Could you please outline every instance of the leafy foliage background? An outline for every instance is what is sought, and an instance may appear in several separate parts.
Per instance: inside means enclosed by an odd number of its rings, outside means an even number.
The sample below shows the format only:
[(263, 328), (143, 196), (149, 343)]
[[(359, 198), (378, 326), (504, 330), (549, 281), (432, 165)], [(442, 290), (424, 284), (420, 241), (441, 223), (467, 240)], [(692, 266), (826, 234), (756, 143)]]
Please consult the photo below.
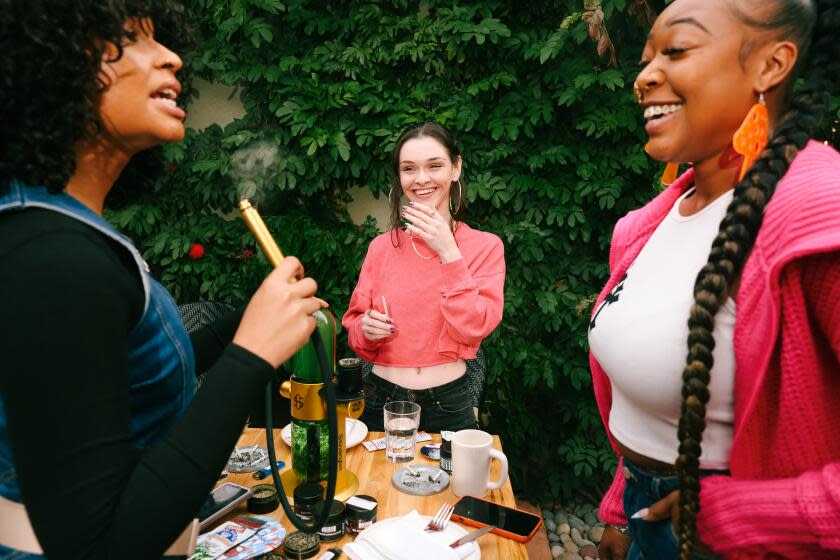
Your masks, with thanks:
[[(388, 157), (400, 131), (410, 124), (434, 119), (457, 133), (463, 147), (469, 224), (498, 234), (505, 242), (507, 267), (504, 321), (484, 344), (489, 364), (486, 406), (490, 413), (490, 430), (502, 435), (516, 492), (545, 501), (583, 494), (595, 499), (615, 464), (594, 403), (587, 357), (586, 330), (593, 300), (607, 277), (608, 242), (616, 219), (654, 196), (659, 166), (645, 156), (641, 113), (632, 98), (631, 88), (646, 30), (638, 21), (641, 2), (620, 0), (410, 2), (401, 0), (192, 0), (188, 3), (199, 27), (200, 46), (183, 56), (191, 74), (239, 88), (247, 115), (227, 126), (189, 132), (184, 143), (165, 147), (167, 171), (153, 189), (112, 214), (111, 219), (136, 239), (153, 269), (180, 302), (212, 299), (243, 304), (269, 269), (235, 210), (238, 184), (231, 174), (233, 152), (262, 140), (279, 148), (280, 158), (259, 180), (262, 191), (260, 210), (285, 253), (299, 256), (339, 319), (346, 307), (369, 242), (377, 233), (372, 221), (354, 226), (347, 211), (350, 187), (365, 186), (387, 203)], [(207, 249), (202, 259), (192, 259), (186, 254), (195, 241)], [(340, 348), (347, 353), (346, 337), (340, 336)]]

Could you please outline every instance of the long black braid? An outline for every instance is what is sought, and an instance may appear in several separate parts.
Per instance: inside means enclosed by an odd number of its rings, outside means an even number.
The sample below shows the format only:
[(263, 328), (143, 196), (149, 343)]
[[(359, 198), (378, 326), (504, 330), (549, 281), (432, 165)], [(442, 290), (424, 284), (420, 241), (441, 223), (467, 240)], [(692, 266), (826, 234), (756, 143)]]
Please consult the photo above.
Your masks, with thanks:
[[(698, 274), (694, 289), (695, 301), (690, 310), (687, 359), (683, 375), (682, 406), (678, 430), (679, 454), (676, 464), (680, 479), (679, 560), (690, 560), (697, 537), (696, 526), (700, 490), (699, 461), (709, 392), (708, 387), (715, 343), (712, 335), (715, 315), (726, 300), (755, 242), (762, 220), (764, 211), (779, 182), (798, 153), (812, 137), (829, 103), (832, 77), (840, 76), (840, 43), (836, 34), (840, 28), (840, 0), (820, 0), (813, 3), (801, 0), (777, 0), (774, 19), (775, 27), (784, 36), (794, 38), (797, 30), (813, 25), (810, 64), (802, 65), (806, 81), (790, 99), (787, 110), (776, 127), (766, 149), (735, 188), (733, 197), (713, 244), (707, 263)], [(757, 25), (752, 19), (740, 17), (748, 25)], [(807, 49), (807, 40), (801, 40), (800, 51)]]

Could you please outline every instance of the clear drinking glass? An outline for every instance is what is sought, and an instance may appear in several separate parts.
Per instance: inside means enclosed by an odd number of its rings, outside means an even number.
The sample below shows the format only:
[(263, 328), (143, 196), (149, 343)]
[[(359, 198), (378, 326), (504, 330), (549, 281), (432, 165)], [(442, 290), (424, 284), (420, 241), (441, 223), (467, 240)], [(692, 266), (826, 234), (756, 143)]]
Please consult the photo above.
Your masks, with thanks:
[(386, 404), (383, 409), (384, 413), (384, 424), (386, 436), (386, 457), (388, 461), (397, 463), (410, 462), (414, 460), (416, 447), (416, 436), (419, 424), (421, 407), (417, 403), (409, 401), (393, 401)]

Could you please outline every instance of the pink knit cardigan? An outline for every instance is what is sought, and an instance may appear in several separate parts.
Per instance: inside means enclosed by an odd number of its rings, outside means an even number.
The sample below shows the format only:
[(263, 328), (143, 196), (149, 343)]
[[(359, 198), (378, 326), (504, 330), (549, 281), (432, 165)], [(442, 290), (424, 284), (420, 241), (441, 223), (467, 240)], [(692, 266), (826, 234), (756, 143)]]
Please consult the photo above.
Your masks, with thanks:
[[(795, 159), (767, 207), (760, 232), (742, 273), (736, 300), (736, 320), (734, 338), (736, 364), (734, 437), (730, 455), (730, 476), (712, 476), (702, 480), (698, 530), (703, 541), (725, 558), (840, 558), (840, 153), (813, 141)], [(596, 302), (595, 309), (618, 282), (677, 199), (694, 181), (691, 169), (646, 206), (627, 215), (616, 225), (610, 251), (610, 279)], [(627, 523), (622, 505), (624, 482), (619, 464), (613, 483), (601, 502), (600, 517), (604, 522)], [(590, 353), (595, 395), (604, 425), (608, 426), (611, 403), (611, 381)]]

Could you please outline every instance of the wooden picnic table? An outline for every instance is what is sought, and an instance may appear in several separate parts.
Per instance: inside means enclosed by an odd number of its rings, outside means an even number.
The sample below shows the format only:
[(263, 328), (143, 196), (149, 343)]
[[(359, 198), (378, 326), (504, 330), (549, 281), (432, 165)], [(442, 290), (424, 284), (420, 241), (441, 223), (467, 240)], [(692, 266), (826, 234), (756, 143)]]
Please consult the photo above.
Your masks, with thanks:
[[(358, 493), (375, 498), (378, 502), (377, 520), (403, 515), (415, 510), (422, 515), (433, 516), (443, 503), (454, 503), (459, 499), (452, 493), (451, 486), (439, 493), (431, 496), (414, 496), (399, 491), (392, 485), (391, 478), (394, 472), (406, 464), (387, 463), (384, 450), (369, 452), (360, 443), (347, 451), (347, 468), (358, 476), (360, 486)], [(493, 534), (488, 534), (475, 541), (481, 551), (481, 560), (515, 560), (528, 558), (525, 544)], [(513, 508), (517, 507), (509, 478), (501, 489), (489, 491), (485, 499)], [(236, 446), (265, 445), (265, 429), (245, 428)], [(250, 473), (231, 473), (218, 483), (231, 482), (251, 487), (258, 484), (271, 483), (271, 478), (260, 481), (254, 479)], [(285, 461), (289, 469), (291, 464), (291, 449), (282, 441), (280, 429), (274, 429), (274, 437), (277, 459)], [(296, 530), (280, 507), (269, 515), (281, 522), (288, 532)], [(322, 544), (322, 551), (351, 542), (354, 537), (346, 534), (341, 540)], [(438, 465), (434, 462), (420, 453), (418, 443), (417, 456), (414, 465)], [(499, 477), (499, 461), (491, 461), (491, 480)], [(227, 518), (248, 513), (244, 504)], [(502, 451), (500, 437), (493, 435), (493, 446)], [(379, 432), (371, 432), (366, 439), (376, 439), (385, 436)], [(439, 434), (431, 434), (433, 443), (441, 441)], [(474, 528), (465, 526), (468, 531)]]

